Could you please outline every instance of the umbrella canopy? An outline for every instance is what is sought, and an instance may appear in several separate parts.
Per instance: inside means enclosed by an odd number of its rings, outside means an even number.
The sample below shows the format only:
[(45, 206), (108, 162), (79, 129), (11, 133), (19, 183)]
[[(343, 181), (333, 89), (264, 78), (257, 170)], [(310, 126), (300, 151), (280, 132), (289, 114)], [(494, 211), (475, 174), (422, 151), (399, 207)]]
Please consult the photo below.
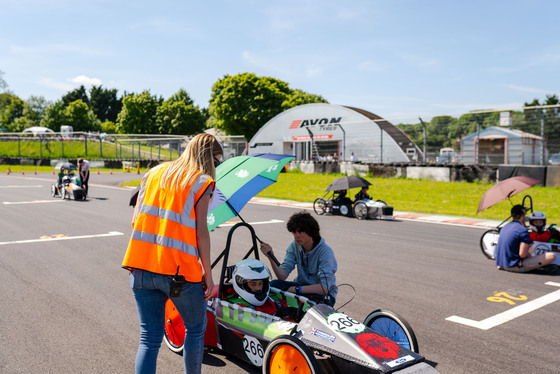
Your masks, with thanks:
[(60, 170), (60, 171), (67, 170), (71, 171), (73, 170), (77, 170), (77, 167), (73, 164), (69, 162), (60, 162), (56, 164), (53, 170), (55, 171)]
[(327, 187), (326, 191), (332, 191), (347, 190), (352, 188), (361, 187), (365, 187), (371, 185), (371, 183), (363, 178), (358, 176), (352, 176), (348, 177), (343, 177), (335, 180)]
[(541, 182), (541, 181), (533, 178), (522, 176), (515, 176), (517, 177), (512, 177), (499, 182), (488, 190), (483, 196), (479, 204), (477, 212), (478, 213), (500, 202), (510, 198), (510, 197), (531, 187)]
[(279, 154), (255, 154), (255, 155), (235, 157), (227, 160), (218, 166), (216, 170), (216, 186), (213, 197), (208, 210), (209, 211), (207, 220), (209, 232), (220, 224), (236, 216), (247, 203), (250, 199), (270, 185), (276, 182), (279, 174), (286, 164), (295, 157)]

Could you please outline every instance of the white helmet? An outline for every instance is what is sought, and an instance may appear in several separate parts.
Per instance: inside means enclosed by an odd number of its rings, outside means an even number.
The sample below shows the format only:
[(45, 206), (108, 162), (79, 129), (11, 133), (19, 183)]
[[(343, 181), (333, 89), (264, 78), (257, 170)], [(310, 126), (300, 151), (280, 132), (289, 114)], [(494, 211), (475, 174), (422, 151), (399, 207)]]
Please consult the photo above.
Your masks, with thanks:
[[(546, 225), (546, 217), (544, 213), (539, 211), (534, 211), (528, 216), (529, 224), (530, 229), (535, 232), (542, 233)], [(533, 220), (543, 220), (543, 225), (541, 226), (536, 226), (533, 224)]]
[[(269, 284), (270, 272), (264, 263), (255, 259), (245, 259), (238, 263), (233, 273), (233, 287), (240, 297), (254, 306), (261, 306), (265, 303), (269, 293), (270, 288)], [(247, 282), (251, 280), (263, 280), (263, 290), (253, 293)]]

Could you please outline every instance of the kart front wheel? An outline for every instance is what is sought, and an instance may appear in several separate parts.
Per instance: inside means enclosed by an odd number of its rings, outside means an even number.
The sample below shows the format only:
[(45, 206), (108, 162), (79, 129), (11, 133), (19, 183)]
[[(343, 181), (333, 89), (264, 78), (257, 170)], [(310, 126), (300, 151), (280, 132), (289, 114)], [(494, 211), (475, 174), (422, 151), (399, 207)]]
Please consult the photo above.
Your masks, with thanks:
[(165, 341), (169, 349), (175, 353), (182, 354), (184, 345), (185, 333), (185, 329), (183, 321), (178, 311), (173, 303), (171, 299), (167, 299), (165, 310), (165, 336), (164, 334)]
[(264, 374), (296, 373), (309, 374), (318, 374), (321, 372), (317, 361), (311, 349), (305, 345), (302, 341), (293, 336), (287, 335), (281, 335), (270, 342), (264, 354), (262, 372)]
[(56, 187), (53, 183), (51, 186), (51, 196), (54, 197), (56, 196)]
[(368, 212), (368, 208), (366, 204), (362, 201), (360, 201), (355, 204), (353, 209), (354, 215), (357, 218), (361, 220), (366, 219)]
[(327, 208), (327, 206), (326, 201), (322, 198), (318, 198), (314, 201), (313, 206), (314, 210), (316, 214), (321, 215), (322, 215), (326, 212)]
[(365, 319), (364, 324), (382, 336), (387, 338), (407, 349), (416, 353), (419, 353), (419, 351), (417, 339), (410, 325), (400, 316), (390, 311), (378, 309), (374, 311)]
[(499, 229), (492, 229), (483, 233), (480, 239), (480, 244), (481, 250), (485, 257), (491, 260), (495, 260), (495, 255), (494, 255), (499, 236)]

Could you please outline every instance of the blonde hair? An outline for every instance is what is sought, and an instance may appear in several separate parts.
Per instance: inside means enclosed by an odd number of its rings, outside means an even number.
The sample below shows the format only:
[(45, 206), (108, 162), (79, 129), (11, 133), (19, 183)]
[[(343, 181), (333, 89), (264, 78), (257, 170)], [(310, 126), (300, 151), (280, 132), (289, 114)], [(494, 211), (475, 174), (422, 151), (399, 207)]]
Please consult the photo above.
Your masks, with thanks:
[(183, 188), (192, 183), (199, 174), (205, 174), (215, 179), (214, 156), (223, 154), (222, 147), (215, 137), (209, 134), (203, 133), (195, 136), (188, 144), (185, 150), (178, 159), (172, 161), (163, 174), (160, 183), (161, 188), (174, 188), (179, 187)]

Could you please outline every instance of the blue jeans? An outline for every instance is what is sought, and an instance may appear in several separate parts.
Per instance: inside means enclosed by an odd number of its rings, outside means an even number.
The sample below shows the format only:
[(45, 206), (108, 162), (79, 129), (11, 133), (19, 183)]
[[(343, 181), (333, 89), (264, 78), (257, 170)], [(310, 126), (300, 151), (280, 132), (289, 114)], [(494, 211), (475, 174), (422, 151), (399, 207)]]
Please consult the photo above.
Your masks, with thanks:
[[(313, 294), (306, 294), (302, 295), (313, 301), (317, 303), (323, 303), (331, 306), (332, 308), (334, 305), (336, 300), (333, 296), (329, 294), (325, 295)], [(270, 282), (270, 287), (274, 287), (283, 291), (287, 291), (290, 287), (295, 286), (299, 286), (299, 284), (295, 282), (276, 279)]]
[[(172, 276), (158, 274), (134, 268), (130, 275), (130, 285), (133, 291), (136, 301), (139, 315), (141, 336), (135, 364), (136, 374), (156, 373), (156, 366), (158, 353), (164, 335), (165, 325), (165, 306), (170, 290)], [(186, 335), (183, 353), (185, 373), (192, 374), (200, 374), (204, 350), (204, 334), (206, 326), (206, 308), (202, 283), (196, 283), (186, 282), (183, 286), (181, 296), (171, 298), (183, 320), (186, 330)]]

